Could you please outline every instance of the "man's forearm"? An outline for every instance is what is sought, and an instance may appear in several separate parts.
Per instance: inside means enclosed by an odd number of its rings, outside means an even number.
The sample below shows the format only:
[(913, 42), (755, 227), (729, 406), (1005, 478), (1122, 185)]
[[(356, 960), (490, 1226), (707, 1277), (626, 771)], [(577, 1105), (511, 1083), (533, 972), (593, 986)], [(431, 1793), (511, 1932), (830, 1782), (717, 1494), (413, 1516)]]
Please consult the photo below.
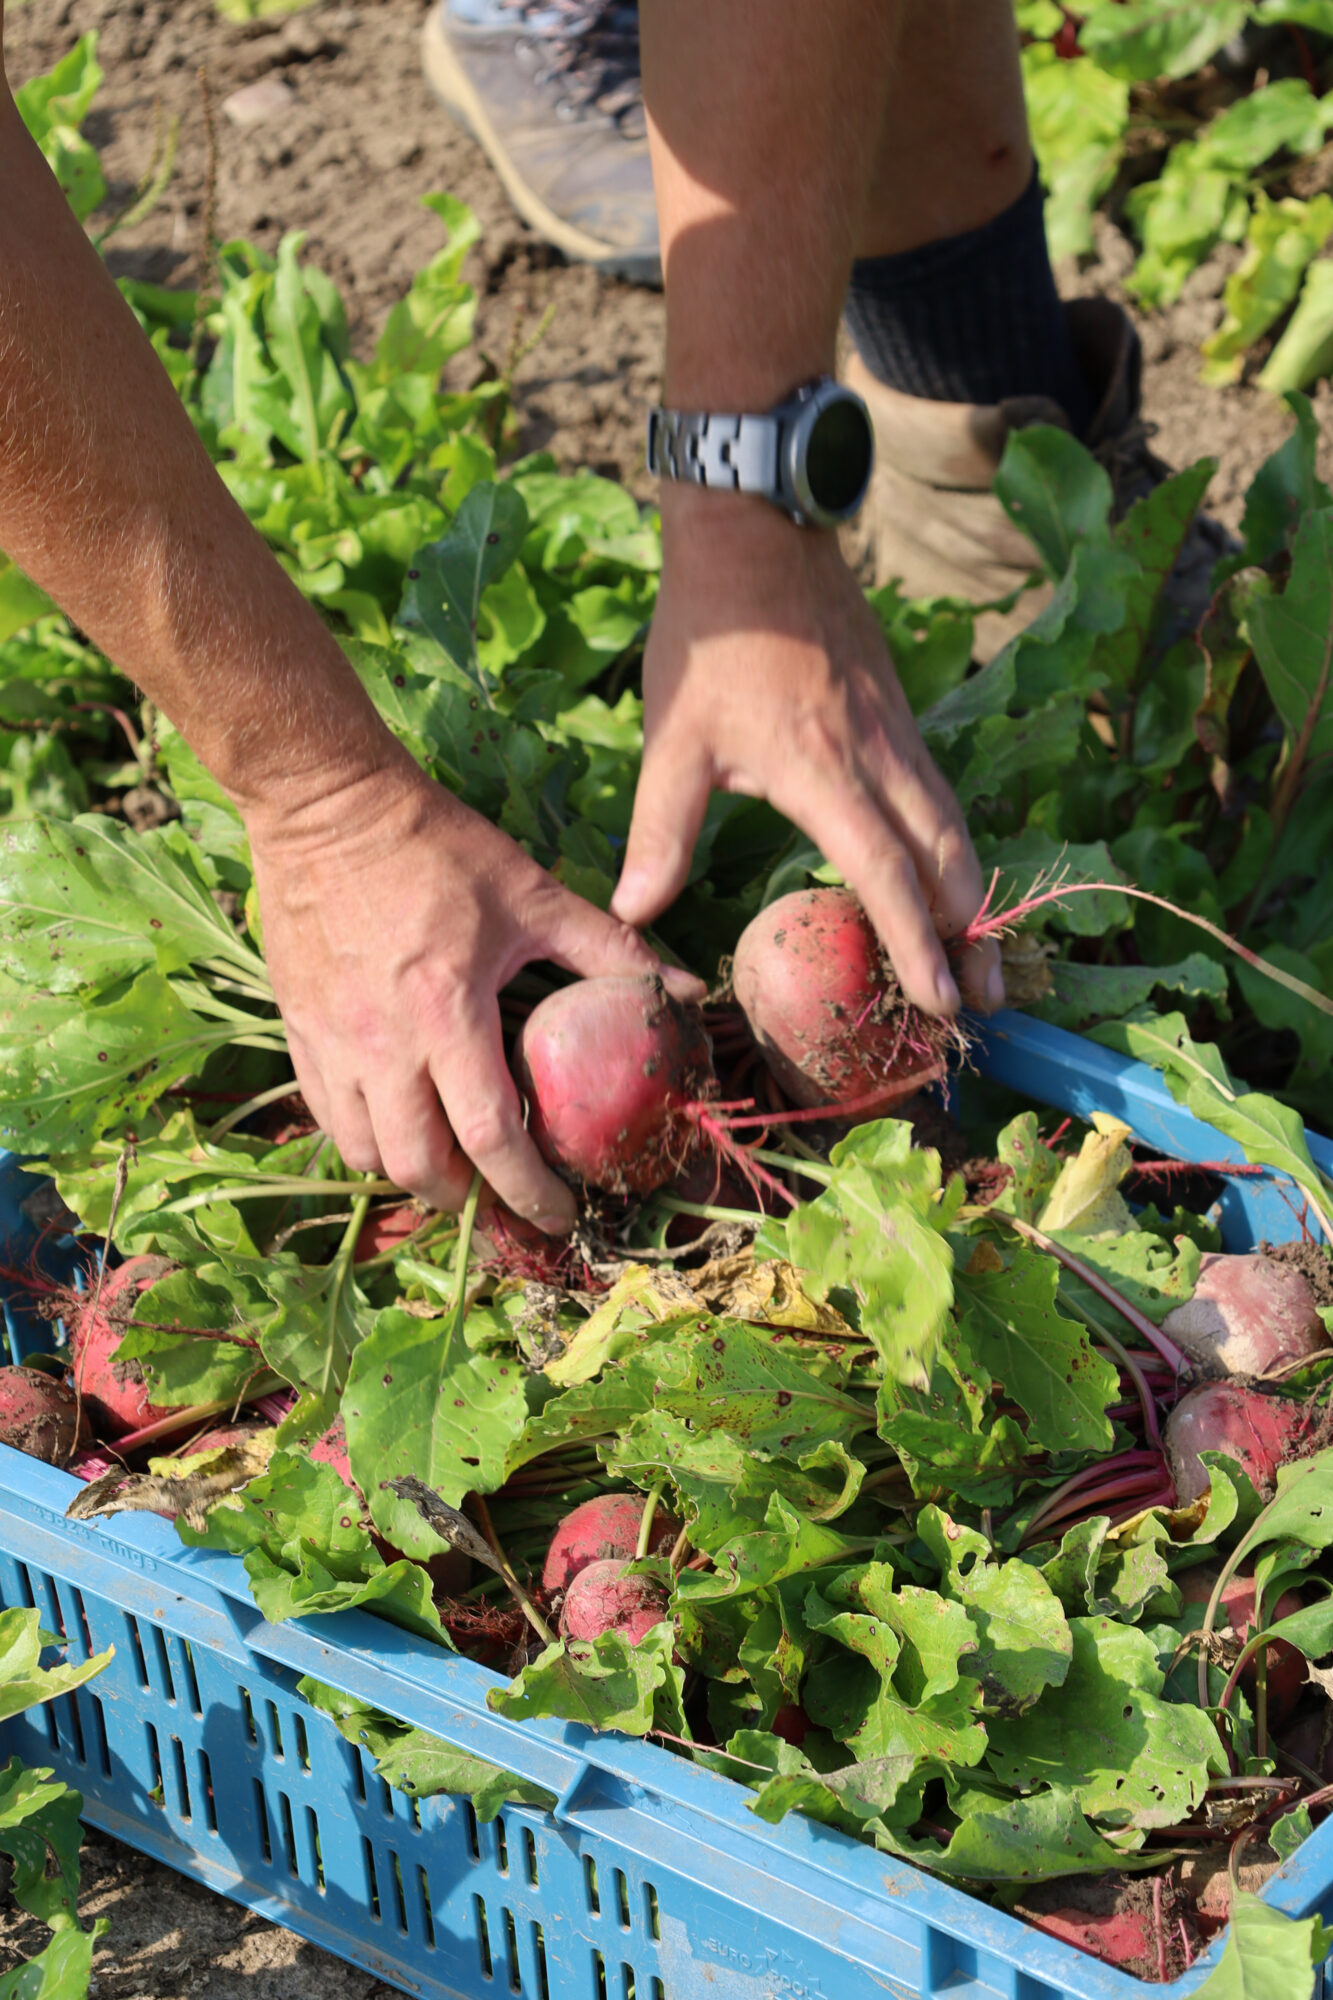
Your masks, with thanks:
[(157, 358), (88, 241), (0, 82), (0, 545), (174, 721), (243, 810), (305, 806), (377, 769), (394, 748), (338, 646), (227, 494)]
[(864, 212), (868, 177), (879, 147), (902, 0), (641, 0), (643, 63), (668, 306), (665, 400), (682, 407), (761, 410), (808, 378), (832, 368), (837, 325)]

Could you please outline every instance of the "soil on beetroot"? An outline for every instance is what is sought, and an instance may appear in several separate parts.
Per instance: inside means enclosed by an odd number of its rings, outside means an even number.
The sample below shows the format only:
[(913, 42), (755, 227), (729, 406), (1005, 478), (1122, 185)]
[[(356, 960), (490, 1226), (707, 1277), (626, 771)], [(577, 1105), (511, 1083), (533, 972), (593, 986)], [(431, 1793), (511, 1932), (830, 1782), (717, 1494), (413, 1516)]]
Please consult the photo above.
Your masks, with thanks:
[(1276, 1244), (1265, 1242), (1259, 1246), (1262, 1252), (1274, 1261), (1294, 1268), (1304, 1276), (1319, 1307), (1333, 1307), (1333, 1254), (1324, 1246), (1309, 1240)]
[[(14, 85), (50, 67), (81, 33), (97, 28), (106, 79), (88, 126), (111, 184), (110, 211), (127, 206), (152, 157), (155, 116), (181, 119), (179, 158), (164, 200), (147, 220), (115, 237), (107, 256), (114, 273), (184, 286), (199, 281), (210, 216), (217, 238), (247, 237), (271, 250), (288, 228), (307, 232), (307, 253), (327, 269), (345, 295), (356, 349), (366, 352), (391, 305), (441, 243), (439, 227), (419, 198), (443, 188), (472, 205), (483, 232), (467, 268), (478, 293), (477, 349), (453, 364), (461, 388), (485, 366), (500, 367), (550, 312), (550, 326), (515, 374), (520, 450), (550, 449), (563, 466), (590, 466), (650, 498), (642, 447), (643, 408), (656, 394), (665, 313), (661, 296), (566, 266), (514, 217), (480, 150), (444, 117), (419, 74), (418, 43), (427, 0), (359, 0), (359, 5), (319, 5), (291, 18), (236, 25), (217, 18), (211, 0), (34, 0), (7, 13), (5, 56)], [(95, 1961), (95, 2000), (389, 2000), (391, 1988), (94, 1831), (84, 1846), (85, 1916), (106, 1916), (112, 1928)], [(1212, 510), (1234, 528), (1249, 479), (1290, 428), (1285, 411), (1255, 388), (1206, 389), (1197, 380), (1197, 344), (1220, 320), (1222, 285), (1239, 252), (1223, 250), (1192, 276), (1177, 307), (1143, 321), (1146, 416), (1157, 426), (1156, 449), (1177, 465), (1210, 451), (1221, 463), (1209, 497)], [(1067, 295), (1101, 291), (1119, 299), (1134, 252), (1112, 223), (1098, 222), (1096, 257), (1059, 275)], [(267, 121), (240, 130), (225, 111), (229, 94), (264, 77), (282, 82), (290, 95)], [(0, 1972), (38, 1948), (45, 1934), (0, 1901)], [(1316, 393), (1326, 476), (1333, 475), (1333, 388)], [(213, 104), (217, 162), (210, 169), (203, 92)], [(962, 1165), (957, 1135), (921, 1130), (921, 1140), (953, 1142), (951, 1165)], [(1076, 1884), (1057, 1884), (1059, 1902), (1076, 1903)]]

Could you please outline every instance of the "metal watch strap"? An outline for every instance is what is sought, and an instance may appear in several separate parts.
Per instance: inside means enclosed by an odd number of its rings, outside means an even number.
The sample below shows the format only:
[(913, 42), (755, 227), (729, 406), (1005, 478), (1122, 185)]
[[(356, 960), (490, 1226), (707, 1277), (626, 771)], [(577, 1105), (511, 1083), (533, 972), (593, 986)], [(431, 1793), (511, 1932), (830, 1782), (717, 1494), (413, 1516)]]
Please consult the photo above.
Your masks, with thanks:
[(654, 407), (648, 417), (647, 462), (650, 474), (725, 490), (736, 490), (776, 498), (779, 484), (778, 463), (779, 419), (769, 414), (736, 414), (684, 411)]

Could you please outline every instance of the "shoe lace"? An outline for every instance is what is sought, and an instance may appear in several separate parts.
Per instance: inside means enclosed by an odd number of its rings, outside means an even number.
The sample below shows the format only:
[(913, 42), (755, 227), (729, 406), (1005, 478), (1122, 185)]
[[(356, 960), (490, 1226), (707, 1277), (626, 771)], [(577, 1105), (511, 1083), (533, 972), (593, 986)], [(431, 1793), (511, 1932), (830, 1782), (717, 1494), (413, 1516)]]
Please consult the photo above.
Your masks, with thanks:
[(643, 125), (637, 0), (550, 0), (501, 0), (502, 7), (520, 17), (529, 43), (543, 61), (538, 80), (556, 86), (566, 115), (575, 118), (594, 112), (614, 121), (629, 135), (637, 136)]

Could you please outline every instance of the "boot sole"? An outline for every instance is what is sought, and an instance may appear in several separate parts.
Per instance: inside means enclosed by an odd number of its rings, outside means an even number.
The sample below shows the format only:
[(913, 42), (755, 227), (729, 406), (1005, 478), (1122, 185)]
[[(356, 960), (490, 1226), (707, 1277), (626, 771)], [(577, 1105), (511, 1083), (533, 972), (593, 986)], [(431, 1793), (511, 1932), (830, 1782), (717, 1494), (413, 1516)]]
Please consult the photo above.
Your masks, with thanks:
[(457, 59), (442, 26), (439, 4), (431, 8), (422, 35), (422, 64), (427, 81), (449, 113), (483, 148), (517, 213), (534, 232), (551, 243), (571, 261), (591, 264), (606, 274), (649, 285), (661, 284), (660, 259), (621, 252), (562, 218), (537, 195), (515, 166), (483, 103)]

